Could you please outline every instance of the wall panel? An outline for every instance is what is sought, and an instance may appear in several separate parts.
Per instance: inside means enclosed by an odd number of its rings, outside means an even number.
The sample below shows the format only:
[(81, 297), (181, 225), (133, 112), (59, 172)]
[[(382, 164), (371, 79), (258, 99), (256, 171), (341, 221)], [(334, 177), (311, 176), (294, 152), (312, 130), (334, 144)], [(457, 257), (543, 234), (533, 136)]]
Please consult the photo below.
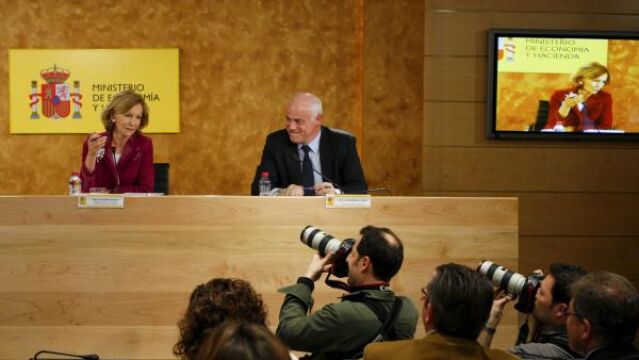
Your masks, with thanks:
[(472, 1), (426, 0), (424, 64), (423, 195), (472, 196), (488, 196), (497, 194), (520, 197), (520, 266), (523, 272), (546, 266), (554, 260), (581, 264), (590, 269), (607, 269), (621, 273), (636, 283), (639, 267), (629, 254), (639, 254), (639, 228), (636, 221), (639, 207), (639, 168), (635, 165), (639, 147), (637, 142), (607, 142), (496, 140), (486, 139), (486, 73), (487, 31), (491, 28), (513, 28), (639, 31), (639, 3), (626, 0), (604, 2), (571, 0), (559, 2), (547, 0), (533, 2), (507, 1)]
[[(424, 157), (428, 162), (439, 161), (442, 165), (442, 177), (447, 179), (441, 191), (473, 191), (512, 192), (522, 190), (529, 192), (582, 192), (587, 194), (610, 193), (634, 193), (638, 184), (633, 179), (639, 178), (639, 149), (626, 149), (572, 148), (550, 148), (541, 146), (521, 148), (481, 146), (472, 147), (424, 147)], [(624, 177), (617, 176), (623, 172)]]
[(376, 0), (365, 1), (364, 32), (364, 113), (363, 148), (365, 156), (364, 162), (370, 187), (382, 187), (390, 189), (394, 194), (411, 195), (419, 195), (422, 181), (420, 171), (414, 171), (421, 166), (421, 157), (423, 105), (422, 76), (424, 70), (423, 65), (424, 3), (419, 1), (391, 1)]

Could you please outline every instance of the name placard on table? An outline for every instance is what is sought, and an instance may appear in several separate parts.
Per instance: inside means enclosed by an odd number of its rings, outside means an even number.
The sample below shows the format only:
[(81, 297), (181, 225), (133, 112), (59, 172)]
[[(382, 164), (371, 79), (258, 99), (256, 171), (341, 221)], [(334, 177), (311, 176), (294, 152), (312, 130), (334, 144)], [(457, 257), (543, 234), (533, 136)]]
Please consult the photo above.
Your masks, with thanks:
[(332, 195), (326, 195), (326, 208), (371, 208), (371, 195), (358, 195), (338, 194)]
[(124, 209), (124, 196), (120, 195), (100, 194), (84, 194), (78, 196), (78, 208), (88, 208), (111, 209)]

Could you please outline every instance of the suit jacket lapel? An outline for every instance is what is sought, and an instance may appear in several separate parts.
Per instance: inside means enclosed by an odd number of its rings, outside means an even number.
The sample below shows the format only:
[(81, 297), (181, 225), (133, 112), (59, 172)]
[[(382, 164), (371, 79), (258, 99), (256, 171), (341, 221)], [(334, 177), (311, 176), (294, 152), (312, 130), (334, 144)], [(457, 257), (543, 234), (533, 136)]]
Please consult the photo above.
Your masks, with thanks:
[(131, 157), (138, 153), (137, 149), (137, 134), (131, 137), (127, 142), (124, 149), (122, 154), (118, 163), (123, 165), (127, 162), (130, 161)]

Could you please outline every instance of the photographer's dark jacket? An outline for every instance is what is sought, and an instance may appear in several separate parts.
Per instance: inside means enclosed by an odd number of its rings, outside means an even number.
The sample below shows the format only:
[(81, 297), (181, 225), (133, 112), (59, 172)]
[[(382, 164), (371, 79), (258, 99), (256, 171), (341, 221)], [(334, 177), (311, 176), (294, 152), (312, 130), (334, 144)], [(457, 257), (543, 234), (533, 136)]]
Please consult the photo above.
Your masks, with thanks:
[[(365, 297), (381, 303), (390, 311), (396, 298), (391, 290), (361, 290), (343, 296), (341, 302), (329, 304), (310, 315), (307, 314), (313, 305), (312, 292), (312, 281), (304, 278), (308, 282), (300, 281), (294, 285), (279, 289), (280, 292), (287, 294), (281, 309), (277, 334), (291, 349), (300, 351), (311, 352), (318, 357), (326, 353), (330, 359), (330, 353), (348, 353), (360, 350), (379, 333), (382, 325), (375, 313), (363, 302), (355, 299)], [(411, 339), (415, 332), (418, 314), (417, 310), (412, 301), (407, 298), (402, 298), (402, 307), (394, 322), (391, 326), (391, 330), (397, 339)]]
[(569, 348), (569, 342), (565, 326), (554, 327), (550, 328), (546, 326), (538, 339), (531, 342), (514, 346), (514, 347), (508, 350), (522, 359), (571, 359), (582, 358)]

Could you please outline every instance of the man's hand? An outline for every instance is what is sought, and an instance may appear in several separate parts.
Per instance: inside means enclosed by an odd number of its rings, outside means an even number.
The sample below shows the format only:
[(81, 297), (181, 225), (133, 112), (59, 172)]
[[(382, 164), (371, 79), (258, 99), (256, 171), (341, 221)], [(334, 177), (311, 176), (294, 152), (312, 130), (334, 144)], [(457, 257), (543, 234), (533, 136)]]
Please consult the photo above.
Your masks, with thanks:
[(316, 253), (309, 264), (308, 268), (306, 272), (303, 276), (308, 278), (314, 281), (316, 281), (321, 277), (322, 273), (327, 272), (332, 268), (332, 264), (327, 264), (330, 260), (333, 254), (329, 252), (325, 257), (321, 257), (318, 253)]
[(503, 316), (503, 312), (505, 305), (513, 299), (512, 295), (506, 294), (503, 290), (498, 293), (493, 302), (489, 317), (487, 321), (483, 330), (480, 334), (477, 340), (480, 345), (485, 348), (490, 348), (493, 336), (495, 333), (496, 328), (500, 322)]
[(315, 188), (315, 194), (317, 195), (336, 194), (336, 191), (332, 183), (328, 182), (323, 182), (315, 185), (314, 190)]
[(500, 322), (503, 316), (503, 312), (505, 305), (514, 299), (511, 294), (507, 294), (502, 290), (496, 297), (493, 303), (489, 317), (488, 322), (487, 320), (486, 326), (492, 328), (496, 328)]
[(304, 196), (304, 189), (301, 185), (292, 184), (287, 187), (287, 188), (283, 190), (282, 195), (285, 196)]

